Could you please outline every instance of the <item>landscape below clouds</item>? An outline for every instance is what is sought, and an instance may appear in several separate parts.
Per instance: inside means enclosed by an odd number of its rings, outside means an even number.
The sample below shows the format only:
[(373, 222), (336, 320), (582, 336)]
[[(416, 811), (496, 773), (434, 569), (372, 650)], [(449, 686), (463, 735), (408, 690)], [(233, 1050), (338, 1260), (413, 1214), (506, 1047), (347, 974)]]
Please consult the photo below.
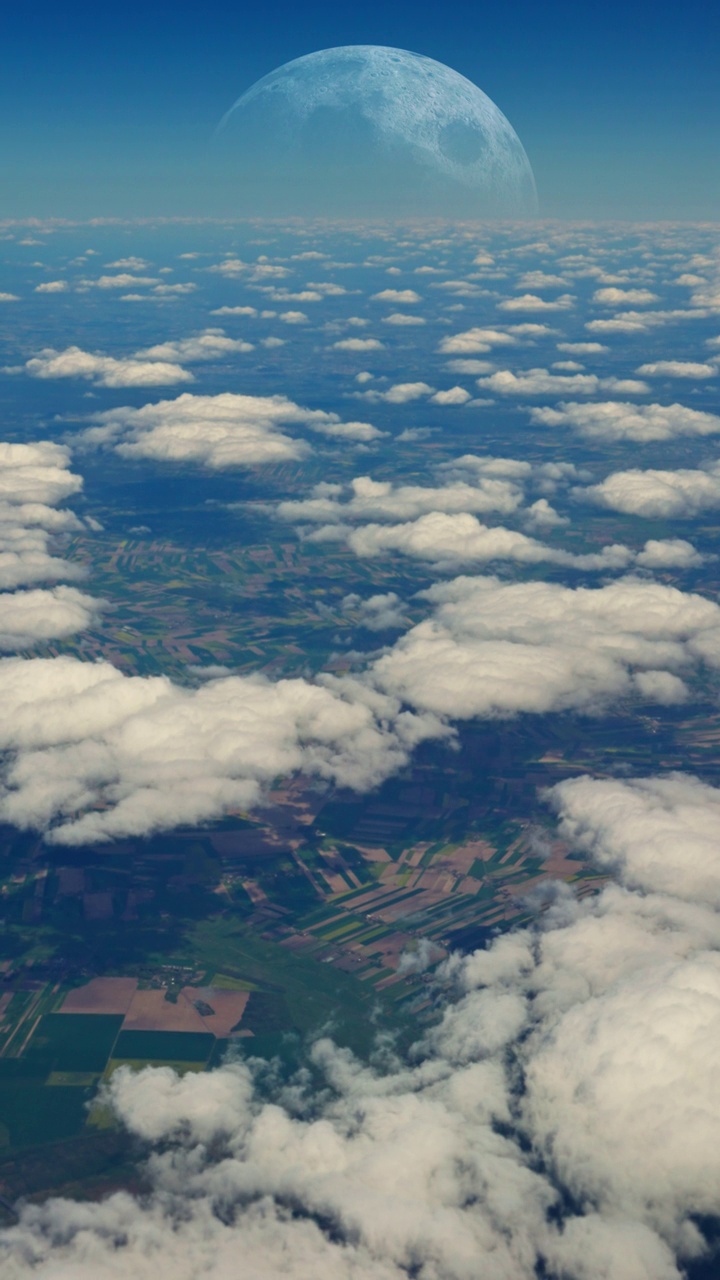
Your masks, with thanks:
[[(310, 965), (320, 930), (336, 910), (314, 981), (292, 995), (306, 1015), (331, 970), (363, 993), (369, 1054), (343, 1040), (341, 1015), (287, 1024), (266, 1053), (262, 1017), (203, 1062), (109, 1052), (92, 1072), (37, 1068), (32, 1088), (74, 1097), (73, 1141), (130, 1133), (145, 1171), (94, 1199), (37, 1193), (0, 1237), (8, 1280), (172, 1276), (258, 1276), (448, 1280), (678, 1280), (712, 1275), (720, 1211), (715, 1065), (720, 1044), (720, 778), (716, 762), (720, 677), (719, 436), (720, 260), (716, 227), (696, 226), (284, 224), (185, 225), (59, 226), (5, 227), (2, 309), (13, 317), (2, 384), (10, 406), (0, 452), (1, 821), (28, 854), (0, 898), (20, 983), (0, 1010), (0, 1062), (29, 1072), (68, 992), (107, 974), (177, 991), (215, 989), (157, 949), (136, 975), (84, 957), (76, 969), (47, 970), (47, 1006), (31, 1002), (62, 925), (77, 940), (100, 909), (107, 935), (176, 929), (187, 949), (205, 924), (221, 938)], [(190, 852), (167, 888), (196, 897), (183, 919), (111, 879), (128, 849), (170, 860), (189, 835), (213, 844), (213, 860)], [(278, 1017), (280, 995), (237, 972), (248, 1006)], [(457, 932), (433, 915), (456, 902), (470, 912)], [(27, 995), (37, 1023), (11, 1022)], [(13, 1161), (25, 1152), (3, 1111)], [(380, 1017), (388, 998), (398, 1014), (394, 1031)], [(95, 887), (71, 906), (76, 879)], [(222, 862), (235, 839), (246, 860)], [(373, 965), (358, 968), (368, 937)]]

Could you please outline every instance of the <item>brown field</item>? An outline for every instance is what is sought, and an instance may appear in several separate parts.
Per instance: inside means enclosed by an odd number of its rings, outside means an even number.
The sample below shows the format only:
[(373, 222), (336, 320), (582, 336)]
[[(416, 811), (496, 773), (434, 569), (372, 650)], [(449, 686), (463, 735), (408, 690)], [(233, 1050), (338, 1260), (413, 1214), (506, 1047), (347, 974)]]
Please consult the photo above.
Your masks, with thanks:
[(179, 995), (177, 1002), (165, 1000), (165, 989), (137, 990), (125, 1015), (122, 1030), (193, 1032), (205, 1032), (207, 1029), (196, 1009), (183, 995)]
[(258, 828), (223, 832), (213, 832), (210, 837), (213, 848), (220, 857), (236, 857), (251, 856), (263, 853), (276, 854), (280, 847), (286, 847), (274, 832), (268, 828)]
[(59, 1012), (77, 1014), (126, 1014), (137, 989), (137, 980), (133, 978), (115, 977), (94, 978), (83, 986), (69, 992)]
[[(123, 1022), (122, 1030), (135, 1030), (189, 1032), (209, 1032), (220, 1038), (226, 1038), (242, 1017), (249, 996), (249, 992), (209, 988), (198, 988), (186, 987), (179, 994), (176, 1002), (165, 1000), (165, 989), (136, 991)], [(194, 1005), (201, 1001), (214, 1010), (213, 1014), (202, 1015)]]
[(249, 998), (249, 992), (228, 990), (212, 988), (184, 988), (181, 994), (188, 1002), (202, 1001), (215, 1010), (214, 1015), (201, 1015), (204, 1028), (219, 1038), (227, 1037), (242, 1017)]
[[(135, 978), (107, 977), (93, 979), (83, 986), (68, 993), (60, 1009), (60, 1013), (83, 1014), (124, 1014), (123, 1030), (171, 1031), (178, 1032), (209, 1032), (219, 1038), (226, 1038), (241, 1020), (249, 998), (248, 991), (216, 988), (185, 987), (178, 995), (177, 1002), (166, 1000), (166, 989), (139, 990)], [(215, 1012), (203, 1016), (195, 1006), (198, 1001), (209, 1007)], [(0, 997), (0, 1016), (13, 995), (9, 992), (6, 997)]]
[(95, 893), (84, 893), (83, 899), (85, 918), (89, 920), (98, 920), (111, 919), (113, 915), (113, 895), (108, 892), (99, 892)]
[(472, 840), (459, 847), (450, 854), (446, 856), (445, 860), (458, 869), (468, 871), (475, 860), (489, 861), (496, 855), (496, 848), (486, 840)]
[[(378, 939), (370, 940), (364, 947), (366, 954), (378, 959), (385, 969), (396, 970), (399, 964), (401, 956), (415, 940), (411, 935), (401, 932), (397, 932)], [(437, 948), (438, 952), (444, 953), (444, 949)]]
[(82, 868), (72, 867), (60, 867), (58, 870), (58, 896), (74, 896), (82, 893), (84, 889), (84, 873)]

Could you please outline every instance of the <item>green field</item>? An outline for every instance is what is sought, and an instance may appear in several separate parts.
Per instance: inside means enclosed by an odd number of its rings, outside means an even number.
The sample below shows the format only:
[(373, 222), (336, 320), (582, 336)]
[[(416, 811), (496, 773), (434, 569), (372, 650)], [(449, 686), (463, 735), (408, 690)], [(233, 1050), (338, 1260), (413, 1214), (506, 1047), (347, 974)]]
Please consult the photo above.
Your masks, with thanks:
[(149, 1062), (163, 1062), (176, 1061), (206, 1063), (215, 1044), (214, 1037), (209, 1033), (149, 1031), (129, 1030), (121, 1032), (117, 1037), (113, 1053), (113, 1059)]
[[(398, 1016), (391, 1003), (356, 978), (306, 955), (302, 955), (259, 937), (230, 918), (220, 918), (196, 925), (191, 934), (192, 954), (204, 963), (230, 977), (256, 984), (260, 991), (251, 995), (242, 1024), (257, 1036), (280, 1030), (284, 1019), (285, 1029), (315, 1035), (324, 1028), (332, 1028), (332, 1034), (340, 1042), (361, 1053), (368, 1051), (377, 1031), (383, 1025), (398, 1026)], [(260, 1052), (259, 1043), (255, 1038), (242, 1044), (248, 1051)]]
[(6, 1136), (6, 1147), (14, 1149), (55, 1142), (75, 1136), (83, 1127), (87, 1118), (86, 1105), (93, 1093), (93, 1088), (61, 1086), (51, 1087), (45, 1085), (45, 1076), (41, 1080), (25, 1074), (14, 1079), (0, 1077), (0, 1133)]
[(47, 1064), (47, 1072), (102, 1072), (109, 1056), (123, 1020), (121, 1015), (48, 1014), (42, 1019), (28, 1048), (26, 1058), (29, 1063), (36, 1061)]

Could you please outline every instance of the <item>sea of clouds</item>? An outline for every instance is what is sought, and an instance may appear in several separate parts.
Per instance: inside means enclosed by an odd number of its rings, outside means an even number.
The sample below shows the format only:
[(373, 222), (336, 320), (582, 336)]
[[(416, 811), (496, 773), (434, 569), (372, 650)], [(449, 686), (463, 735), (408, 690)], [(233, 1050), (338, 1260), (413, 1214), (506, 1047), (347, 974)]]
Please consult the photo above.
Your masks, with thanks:
[[(4, 370), (14, 386), (61, 382), (92, 390), (60, 444), (51, 438), (0, 444), (0, 648), (2, 820), (75, 846), (208, 821), (260, 803), (274, 777), (295, 772), (365, 791), (405, 767), (420, 741), (451, 741), (461, 720), (561, 713), (601, 716), (614, 706), (691, 707), (698, 687), (720, 669), (720, 607), (701, 576), (715, 556), (706, 524), (720, 505), (713, 382), (720, 366), (720, 258), (709, 229), (640, 230), (629, 247), (618, 230), (546, 227), (489, 235), (368, 232), (367, 259), (347, 265), (336, 246), (255, 255), (182, 254), (171, 269), (127, 256), (94, 269), (91, 254), (49, 267), (28, 295), (35, 308), (82, 302), (148, 310), (168, 333), (108, 355), (60, 337)], [(209, 1074), (120, 1068), (103, 1087), (103, 1101), (142, 1145), (146, 1190), (86, 1203), (59, 1198), (21, 1207), (19, 1221), (0, 1236), (3, 1271), (11, 1280), (103, 1280), (108, 1277), (376, 1280), (677, 1280), (710, 1253), (720, 1209), (720, 1109), (715, 1079), (720, 1037), (720, 791), (687, 773), (652, 776), (577, 776), (553, 786), (543, 798), (562, 838), (607, 877), (601, 890), (579, 902), (563, 883), (528, 903), (533, 921), (470, 955), (451, 955), (431, 976), (436, 1013), (409, 1051), (380, 1036), (371, 1061), (359, 1061), (326, 1034), (307, 1045), (307, 1065), (291, 1077), (236, 1057)], [(82, 457), (213, 472), (316, 460), (321, 452), (330, 477), (255, 508), (303, 541), (342, 545), (362, 561), (391, 556), (424, 574), (413, 593), (343, 594), (336, 607), (379, 638), (347, 673), (287, 678), (221, 674), (197, 684), (131, 674), (46, 647), (92, 628), (107, 603), (83, 589), (87, 570), (62, 552), (66, 535), (98, 525), (65, 505), (82, 495)], [(242, 371), (257, 352), (281, 363), (306, 342), (349, 408), (330, 407), (320, 377), (313, 397), (263, 388)], [(482, 426), (511, 411), (553, 444), (540, 459), (482, 447)], [(627, 516), (625, 540), (579, 550), (574, 535), (588, 514)], [(442, 448), (441, 415), (477, 415), (476, 445), (452, 454)], [(190, 385), (173, 398), (127, 403), (125, 390)], [(403, 445), (428, 450), (422, 475), (405, 475)], [(198, 319), (191, 332), (163, 318), (187, 306)], [(15, 283), (0, 301), (22, 308), (27, 298)], [(353, 463), (340, 480), (332, 467), (333, 449)], [(214, 385), (223, 368), (235, 370), (231, 391)], [(392, 476), (382, 449), (397, 450)], [(353, 420), (359, 398), (370, 422)], [(209, 326), (216, 314), (237, 333)]]

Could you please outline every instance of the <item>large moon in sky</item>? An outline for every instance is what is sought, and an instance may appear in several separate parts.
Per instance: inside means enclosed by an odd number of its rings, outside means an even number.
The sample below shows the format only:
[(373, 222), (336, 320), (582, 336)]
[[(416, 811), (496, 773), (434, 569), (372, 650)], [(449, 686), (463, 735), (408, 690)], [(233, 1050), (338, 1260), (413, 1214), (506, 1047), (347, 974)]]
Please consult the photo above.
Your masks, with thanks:
[(240, 97), (221, 122), (217, 135), (226, 174), (236, 173), (239, 204), (263, 213), (430, 216), (473, 218), (527, 218), (537, 215), (537, 195), (530, 162), (514, 129), (493, 101), (468, 79), (435, 59), (396, 48), (359, 45), (322, 50), (286, 63), (255, 83)]

